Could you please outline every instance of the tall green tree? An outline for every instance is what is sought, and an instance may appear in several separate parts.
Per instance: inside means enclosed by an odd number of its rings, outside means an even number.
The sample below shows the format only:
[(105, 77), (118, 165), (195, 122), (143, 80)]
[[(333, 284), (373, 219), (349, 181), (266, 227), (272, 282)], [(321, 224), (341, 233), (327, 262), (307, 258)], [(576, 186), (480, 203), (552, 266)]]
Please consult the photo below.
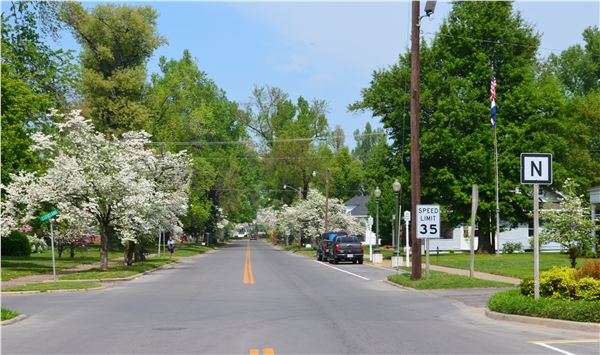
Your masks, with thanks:
[(0, 120), (1, 128), (1, 182), (6, 185), (10, 182), (10, 175), (22, 170), (33, 171), (43, 168), (39, 159), (29, 148), (31, 144), (30, 135), (37, 130), (49, 129), (46, 115), (50, 108), (63, 109), (76, 97), (75, 85), (77, 78), (76, 68), (72, 61), (72, 52), (52, 49), (49, 43), (62, 27), (59, 17), (60, 4), (42, 1), (38, 2), (21, 1), (14, 2), (1, 15), (1, 38), (2, 70), (1, 91), (2, 91)]
[(353, 156), (360, 160), (364, 162), (368, 160), (375, 146), (386, 140), (386, 136), (384, 130), (380, 128), (374, 130), (369, 122), (365, 123), (365, 128), (363, 132), (357, 129), (353, 133), (356, 145), (352, 152)]
[[(480, 249), (492, 251), (493, 247), (491, 233), (494, 229), (494, 181), (492, 131), (489, 121), (489, 80), (493, 74), (498, 80), (498, 124), (501, 218), (511, 224), (526, 220), (530, 202), (526, 195), (515, 193), (515, 187), (519, 186), (519, 153), (527, 151), (538, 151), (554, 153), (555, 182), (559, 183), (575, 172), (566, 169), (574, 146), (580, 143), (569, 139), (569, 122), (565, 117), (563, 96), (558, 81), (536, 76), (536, 55), (540, 38), (512, 7), (511, 2), (492, 2), (486, 3), (456, 2), (430, 44), (423, 43), (422, 50), (421, 89), (421, 134), (422, 202), (440, 202), (446, 212), (445, 222), (452, 226), (467, 222), (470, 211), (469, 206), (471, 185), (475, 183), (480, 186), (480, 207), (479, 211)], [(387, 69), (375, 72), (370, 86), (363, 91), (361, 100), (350, 107), (355, 110), (369, 109), (391, 130), (395, 151), (399, 152), (403, 135), (401, 127), (410, 127), (408, 111), (409, 104), (410, 62), (409, 53), (400, 56), (398, 63)], [(404, 148), (403, 155), (409, 156), (409, 145)], [(409, 169), (409, 161), (403, 163), (405, 172)]]
[(254, 217), (259, 188), (258, 183), (260, 173), (258, 157), (253, 147), (244, 143), (248, 140), (246, 127), (240, 118), (239, 110), (237, 104), (227, 99), (226, 95), (198, 66), (190, 52), (185, 50), (180, 60), (169, 60), (163, 56), (159, 61), (160, 73), (153, 75), (147, 96), (146, 103), (151, 115), (144, 129), (151, 133), (159, 148), (175, 151), (186, 149), (193, 159), (193, 169), (188, 213), (184, 223), (187, 232), (197, 235), (207, 232), (214, 233), (216, 224), (221, 216), (220, 208), (230, 221), (239, 222), (250, 220)]
[(578, 44), (570, 47), (559, 54), (551, 54), (548, 59), (547, 65), (552, 72), (558, 76), (566, 92), (570, 95), (583, 95), (591, 91), (600, 89), (600, 29), (596, 26), (586, 28), (583, 32), (583, 39), (585, 44), (582, 46)]
[(344, 146), (335, 155), (330, 168), (332, 181), (331, 186), (330, 195), (339, 199), (345, 201), (356, 195), (362, 195), (367, 193), (364, 191), (363, 182), (364, 174), (362, 162), (354, 158), (351, 154), (348, 148)]
[[(324, 148), (330, 137), (326, 115), (326, 102), (316, 99), (309, 101), (300, 96), (294, 103), (283, 90), (266, 86), (254, 88), (250, 103), (246, 105), (244, 116), (249, 132), (259, 138), (261, 152), (266, 174), (266, 184), (273, 198), (289, 204), (297, 194), (294, 189), (300, 190), (302, 198), (306, 198), (311, 182), (324, 181), (326, 172), (324, 162), (331, 152)], [(281, 191), (284, 184), (295, 188)]]
[(151, 7), (107, 4), (99, 4), (88, 12), (81, 4), (68, 2), (64, 6), (63, 16), (82, 48), (81, 58), (82, 68), (82, 88), (84, 100), (84, 115), (91, 118), (98, 129), (104, 132), (118, 134), (129, 129), (138, 129), (145, 126), (149, 113), (143, 102), (146, 77), (146, 63), (156, 48), (165, 42), (156, 30), (157, 11)]

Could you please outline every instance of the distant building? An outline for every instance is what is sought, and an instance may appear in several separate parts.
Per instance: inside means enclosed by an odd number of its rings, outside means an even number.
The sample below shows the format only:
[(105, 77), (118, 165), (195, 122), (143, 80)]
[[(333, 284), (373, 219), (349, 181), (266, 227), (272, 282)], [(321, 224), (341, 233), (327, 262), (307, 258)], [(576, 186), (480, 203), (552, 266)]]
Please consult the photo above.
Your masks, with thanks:
[[(355, 217), (365, 228), (365, 233), (375, 234), (371, 231), (366, 231), (369, 217), (368, 204), (369, 200), (369, 196), (357, 195), (348, 200), (345, 204), (346, 212)], [(363, 242), (365, 241), (365, 235), (359, 235), (359, 239)], [(375, 238), (372, 239), (375, 240)]]
[(367, 220), (369, 216), (368, 205), (369, 200), (369, 196), (356, 195), (349, 200), (345, 203), (346, 212), (360, 220), (364, 224)]

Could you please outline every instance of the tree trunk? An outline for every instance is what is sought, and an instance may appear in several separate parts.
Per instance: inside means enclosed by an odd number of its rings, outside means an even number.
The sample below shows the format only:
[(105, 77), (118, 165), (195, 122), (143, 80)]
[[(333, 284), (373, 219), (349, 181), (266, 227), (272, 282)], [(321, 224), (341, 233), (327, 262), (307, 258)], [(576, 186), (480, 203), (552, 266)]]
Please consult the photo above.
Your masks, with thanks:
[(125, 247), (124, 256), (124, 261), (125, 265), (130, 266), (133, 264), (135, 245), (136, 244), (132, 241), (128, 241)]
[(62, 256), (62, 254), (64, 250), (64, 246), (60, 245), (57, 246), (58, 257), (61, 258)]
[(106, 223), (101, 224), (101, 244), (100, 253), (101, 261), (100, 259), (101, 264), (100, 266), (102, 271), (106, 271), (108, 268), (108, 248), (109, 244), (110, 226)]
[(491, 221), (491, 212), (489, 212), (489, 219), (484, 218), (480, 219), (479, 228), (478, 246), (477, 251), (479, 252), (492, 253), (494, 252), (491, 234), (494, 228)]
[(70, 245), (69, 249), (70, 251), (70, 258), (74, 258), (75, 254), (75, 245)]
[(145, 261), (145, 253), (144, 255), (145, 249), (144, 247), (140, 242), (135, 249), (134, 258), (134, 262), (141, 262)]
[(576, 259), (578, 255), (578, 248), (576, 247), (571, 247), (568, 249), (568, 253), (571, 263), (571, 267), (574, 268), (576, 267)]

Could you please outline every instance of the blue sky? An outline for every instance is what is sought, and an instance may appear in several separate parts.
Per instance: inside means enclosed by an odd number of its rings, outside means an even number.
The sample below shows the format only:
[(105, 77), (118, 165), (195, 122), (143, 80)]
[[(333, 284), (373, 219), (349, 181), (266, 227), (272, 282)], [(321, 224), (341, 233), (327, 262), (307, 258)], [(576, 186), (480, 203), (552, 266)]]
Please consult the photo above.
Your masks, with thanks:
[[(157, 63), (160, 56), (179, 58), (184, 49), (189, 49), (203, 70), (228, 94), (229, 98), (242, 103), (246, 102), (254, 85), (269, 85), (281, 87), (294, 98), (300, 95), (324, 99), (328, 102), (330, 127), (340, 124), (345, 129), (347, 145), (353, 146), (352, 132), (369, 121), (377, 127), (381, 124), (368, 113), (348, 113), (345, 107), (360, 98), (360, 90), (368, 85), (373, 70), (386, 67), (394, 62), (398, 54), (407, 48), (409, 39), (409, 2), (360, 3), (356, 2), (310, 2), (302, 3), (280, 2), (182, 2), (165, 1), (161, 2), (140, 2), (134, 4), (148, 4), (159, 10), (158, 31), (168, 39), (168, 44), (158, 49), (149, 64), (149, 72), (158, 71)], [(600, 1), (579, 2), (531, 1), (515, 3), (515, 8), (521, 12), (524, 19), (535, 27), (542, 36), (541, 56), (545, 56), (581, 42), (581, 33), (585, 27), (600, 24)], [(422, 27), (426, 37), (435, 32), (451, 7), (450, 3), (438, 2), (434, 17), (423, 21)], [(60, 45), (76, 49), (77, 45), (68, 33), (60, 41)], [(95, 3), (85, 3), (91, 8)]]

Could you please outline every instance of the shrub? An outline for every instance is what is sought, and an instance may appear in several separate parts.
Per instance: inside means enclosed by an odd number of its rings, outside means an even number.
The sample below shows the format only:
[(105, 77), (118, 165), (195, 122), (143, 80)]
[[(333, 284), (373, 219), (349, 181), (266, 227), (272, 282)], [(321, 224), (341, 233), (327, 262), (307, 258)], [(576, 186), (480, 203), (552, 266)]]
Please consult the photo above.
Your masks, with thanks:
[[(547, 298), (574, 300), (587, 300), (591, 301), (600, 300), (600, 279), (595, 279), (591, 277), (585, 277), (578, 279), (576, 276), (579, 271), (568, 267), (555, 267), (547, 271), (541, 273), (540, 278), (540, 296)], [(520, 286), (521, 295), (530, 296), (534, 295), (534, 284), (532, 279), (524, 279)]]
[(9, 236), (1, 238), (1, 256), (19, 256), (26, 257), (30, 256), (31, 252), (31, 246), (27, 236), (22, 233), (17, 231), (12, 231)]
[(514, 290), (503, 291), (495, 294), (489, 299), (488, 304), (489, 309), (497, 312), (530, 316), (588, 322), (600, 322), (600, 302), (596, 301), (556, 299), (548, 298), (541, 298), (537, 301), (531, 297), (526, 296), (519, 294), (519, 290)]
[(507, 254), (511, 254), (515, 252), (521, 251), (523, 247), (521, 243), (519, 242), (506, 242), (508, 243), (504, 243), (502, 248), (502, 252)]
[(576, 278), (579, 279), (586, 277), (590, 277), (596, 279), (600, 279), (600, 260), (588, 260), (582, 267), (577, 270), (576, 274)]
[(577, 284), (576, 293), (576, 298), (578, 299), (594, 301), (600, 301), (600, 280), (589, 277), (585, 277), (578, 280)]

